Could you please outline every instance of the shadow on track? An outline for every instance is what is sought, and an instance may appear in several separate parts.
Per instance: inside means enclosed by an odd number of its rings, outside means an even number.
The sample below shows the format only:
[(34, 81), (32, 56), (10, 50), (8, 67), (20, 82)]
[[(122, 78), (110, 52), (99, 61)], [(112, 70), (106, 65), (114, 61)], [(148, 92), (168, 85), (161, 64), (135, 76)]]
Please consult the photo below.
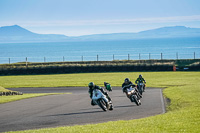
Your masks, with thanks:
[(125, 105), (123, 106), (114, 106), (114, 108), (129, 108), (137, 105)]
[(71, 113), (63, 114), (49, 115), (45, 116), (45, 117), (52, 116), (67, 116), (73, 115), (77, 115), (81, 114), (79, 115), (86, 114), (91, 114), (95, 113), (104, 112), (104, 111), (99, 110), (101, 111), (93, 111), (83, 112)]

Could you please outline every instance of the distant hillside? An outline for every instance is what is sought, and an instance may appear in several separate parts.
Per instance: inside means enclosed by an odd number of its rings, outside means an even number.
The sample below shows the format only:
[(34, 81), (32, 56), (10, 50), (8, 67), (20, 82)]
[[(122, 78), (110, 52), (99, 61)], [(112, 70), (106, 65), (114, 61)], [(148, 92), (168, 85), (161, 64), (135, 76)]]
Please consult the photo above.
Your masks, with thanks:
[(157, 38), (169, 38), (186, 37), (200, 37), (200, 28), (189, 28), (182, 26), (176, 26), (172, 27), (166, 27), (150, 30), (140, 32), (136, 33), (119, 33), (107, 34), (103, 34), (89, 35), (77, 37), (74, 39), (79, 40), (83, 40), (81, 41), (90, 40), (123, 40), (140, 39)]
[(151, 30), (143, 31), (138, 33), (138, 36), (148, 37), (155, 38), (160, 37), (161, 39), (161, 37), (165, 38), (184, 37), (200, 37), (200, 28), (192, 28), (181, 26), (176, 26), (174, 27), (165, 27)]
[(17, 25), (13, 25), (15, 26), (10, 26), (0, 27), (0, 42), (56, 42), (75, 41), (97, 41), (116, 40), (125, 40), (138, 39), (157, 38), (168, 38), (187, 37), (200, 37), (200, 28), (191, 28), (182, 26), (166, 27), (150, 30), (140, 32), (136, 33), (121, 33), (105, 34), (101, 34), (89, 35), (74, 37), (68, 37), (64, 35), (50, 34), (37, 34), (27, 30)]
[(52, 42), (59, 41), (65, 41), (69, 38), (68, 37), (64, 35), (50, 34), (37, 34), (27, 30), (17, 25), (13, 25), (15, 26), (10, 26), (0, 27), (0, 42), (50, 42), (54, 41)]

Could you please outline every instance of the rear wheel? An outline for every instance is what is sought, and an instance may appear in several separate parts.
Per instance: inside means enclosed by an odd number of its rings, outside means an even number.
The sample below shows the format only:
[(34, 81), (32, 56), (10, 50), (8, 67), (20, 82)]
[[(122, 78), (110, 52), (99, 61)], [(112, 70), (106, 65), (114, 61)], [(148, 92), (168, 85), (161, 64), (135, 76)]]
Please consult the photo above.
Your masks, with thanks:
[(135, 101), (133, 94), (130, 98), (131, 102), (135, 102)]

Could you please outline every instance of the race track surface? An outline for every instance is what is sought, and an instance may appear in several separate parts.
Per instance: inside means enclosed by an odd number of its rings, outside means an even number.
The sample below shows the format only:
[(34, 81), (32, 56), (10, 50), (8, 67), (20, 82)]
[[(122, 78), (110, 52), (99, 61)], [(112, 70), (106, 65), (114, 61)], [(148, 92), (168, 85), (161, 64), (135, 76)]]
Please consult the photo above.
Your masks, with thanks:
[(73, 94), (52, 95), (32, 98), (3, 104), (0, 104), (0, 132), (21, 130), (42, 128), (62, 126), (71, 125), (75, 125), (93, 123), (98, 123), (111, 121), (124, 120), (137, 119), (155, 115), (164, 113), (165, 109), (162, 94), (162, 89), (156, 88), (147, 88), (145, 92), (143, 93), (142, 104), (141, 106), (136, 106), (136, 104), (131, 102), (122, 91), (120, 87), (113, 87), (113, 91), (108, 93), (112, 99), (114, 106), (114, 110), (105, 112), (97, 106), (91, 106), (91, 100), (88, 93), (88, 88), (84, 87), (60, 87), (58, 88), (21, 88), (9, 89), (12, 90), (20, 91), (24, 93), (62, 93), (68, 92)]

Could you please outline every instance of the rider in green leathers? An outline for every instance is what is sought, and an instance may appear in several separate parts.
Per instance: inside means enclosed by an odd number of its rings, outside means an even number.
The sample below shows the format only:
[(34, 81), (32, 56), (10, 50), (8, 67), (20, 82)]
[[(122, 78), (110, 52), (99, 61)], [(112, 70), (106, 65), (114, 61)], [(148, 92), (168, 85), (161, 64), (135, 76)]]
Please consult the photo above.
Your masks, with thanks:
[[(106, 96), (110, 102), (111, 100), (111, 99), (108, 94), (104, 89), (99, 86), (95, 85), (93, 82), (91, 82), (88, 84), (89, 90), (88, 92), (90, 95), (91, 100), (93, 95), (93, 90), (96, 89), (100, 90), (105, 96), (106, 94)], [(108, 83), (104, 82), (104, 85), (107, 90), (112, 91), (111, 85)], [(91, 105), (93, 105), (94, 107), (95, 103), (94, 105), (93, 101), (91, 101)]]
[(138, 75), (140, 76), (136, 79), (135, 83), (139, 85), (139, 83), (143, 83), (143, 87), (145, 91), (145, 86), (146, 82), (142, 76), (143, 75)]

